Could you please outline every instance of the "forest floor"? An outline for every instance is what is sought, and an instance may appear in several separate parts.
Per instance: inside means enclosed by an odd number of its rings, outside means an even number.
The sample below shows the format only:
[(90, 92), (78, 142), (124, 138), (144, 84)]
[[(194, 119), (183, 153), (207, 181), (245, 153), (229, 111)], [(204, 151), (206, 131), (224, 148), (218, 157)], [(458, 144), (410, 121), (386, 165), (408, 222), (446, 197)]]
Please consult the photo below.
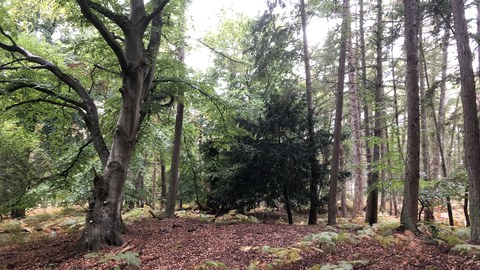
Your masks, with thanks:
[[(16, 227), (17, 237), (3, 242), (0, 247), (0, 269), (158, 269), (169, 270), (192, 269), (202, 270), (209, 269), (281, 269), (286, 270), (313, 269), (480, 269), (480, 254), (462, 249), (456, 252), (459, 243), (464, 246), (468, 230), (439, 225), (421, 226), (423, 234), (418, 237), (409, 231), (401, 233), (394, 231), (399, 222), (383, 217), (381, 223), (372, 227), (361, 225), (346, 219), (339, 219), (339, 225), (333, 226), (318, 225), (314, 226), (296, 225), (290, 226), (279, 221), (278, 216), (268, 218), (262, 213), (263, 221), (233, 213), (212, 222), (212, 217), (189, 211), (178, 212), (179, 218), (158, 220), (150, 217), (142, 210), (137, 210), (135, 217), (129, 226), (130, 232), (125, 235), (125, 244), (120, 247), (109, 247), (97, 253), (78, 254), (74, 252), (75, 243), (80, 235), (81, 226), (74, 222), (74, 218), (79, 217), (78, 224), (82, 221), (79, 213), (67, 213), (53, 221), (47, 217), (26, 219), (15, 227), (11, 220), (0, 222), (0, 236), (13, 235)], [(45, 234), (29, 240), (18, 241), (18, 235), (31, 235), (36, 232)]]

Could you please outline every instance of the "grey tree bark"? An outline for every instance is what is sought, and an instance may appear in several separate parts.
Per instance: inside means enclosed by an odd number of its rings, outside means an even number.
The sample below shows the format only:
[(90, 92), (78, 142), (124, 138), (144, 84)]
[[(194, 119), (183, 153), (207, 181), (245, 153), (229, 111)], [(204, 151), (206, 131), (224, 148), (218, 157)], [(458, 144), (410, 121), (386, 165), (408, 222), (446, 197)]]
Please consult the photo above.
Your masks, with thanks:
[(341, 134), (341, 125), (343, 113), (343, 98), (345, 75), (346, 54), (347, 46), (347, 42), (350, 37), (350, 25), (351, 21), (350, 14), (350, 4), (349, 0), (343, 0), (343, 9), (341, 33), (340, 51), (337, 82), (336, 95), (336, 109), (334, 127), (334, 131), (332, 155), (331, 165), (329, 194), (328, 207), (328, 218), (327, 225), (336, 225), (337, 209), (337, 197), (338, 179), (340, 156)]
[(317, 154), (312, 150), (316, 148), (314, 138), (315, 134), (314, 113), (312, 91), (312, 83), (310, 63), (310, 56), (308, 46), (308, 42), (306, 30), (307, 20), (305, 9), (305, 0), (300, 0), (300, 6), (303, 40), (303, 48), (304, 62), (306, 81), (307, 114), (308, 136), (308, 140), (311, 151), (309, 158), (311, 172), (310, 185), (310, 205), (308, 223), (310, 225), (317, 224), (318, 208), (318, 192), (319, 176)]
[(469, 180), (469, 195), (471, 234), (471, 241), (476, 244), (480, 244), (480, 166), (477, 165), (480, 158), (480, 135), (476, 99), (476, 95), (473, 70), (472, 65), (472, 55), (469, 43), (468, 29), (465, 17), (465, 9), (463, 0), (452, 0), (452, 5), (455, 33), (460, 70), (461, 82), (461, 98), (463, 107), (465, 159), (465, 163)]
[(419, 154), (420, 150), (419, 95), (418, 44), (418, 16), (418, 4), (417, 0), (404, 0), (405, 14), (405, 47), (407, 59), (406, 87), (407, 95), (407, 109), (408, 113), (407, 126), (407, 159), (405, 171), (406, 171), (404, 187), (404, 197), (400, 221), (401, 227), (417, 232), (417, 227), (418, 205), (420, 158)]
[[(374, 136), (379, 140), (374, 144), (372, 164), (378, 163), (380, 160), (381, 144), (383, 136), (383, 107), (383, 60), (383, 43), (383, 13), (382, 0), (377, 0), (377, 23), (375, 40), (376, 42), (376, 69), (375, 92), (375, 113)], [(378, 188), (380, 176), (380, 172), (377, 168), (372, 171), (370, 181), (368, 184), (368, 188), (369, 192), (367, 198), (366, 217), (365, 221), (372, 225), (378, 222), (378, 196), (379, 190)]]
[(363, 174), (362, 157), (363, 153), (362, 148), (362, 140), (360, 112), (360, 104), (358, 96), (358, 87), (355, 73), (357, 64), (352, 44), (352, 37), (350, 37), (347, 44), (348, 54), (348, 76), (349, 80), (348, 85), (349, 91), (350, 119), (350, 123), (352, 127), (353, 148), (354, 166), (354, 174), (353, 178), (354, 186), (354, 203), (352, 217), (360, 215), (363, 209)]
[[(179, 178), (180, 156), (182, 137), (183, 126), (184, 108), (184, 91), (180, 89), (179, 98), (177, 105), (177, 110), (176, 114), (174, 136), (172, 154), (172, 159), (170, 173), (170, 177), (167, 198), (165, 213), (166, 213), (167, 217), (172, 218), (174, 217), (175, 206), (179, 185)], [(181, 45), (180, 43), (179, 49), (178, 58), (181, 63), (184, 63), (185, 53), (185, 48), (183, 40)]]

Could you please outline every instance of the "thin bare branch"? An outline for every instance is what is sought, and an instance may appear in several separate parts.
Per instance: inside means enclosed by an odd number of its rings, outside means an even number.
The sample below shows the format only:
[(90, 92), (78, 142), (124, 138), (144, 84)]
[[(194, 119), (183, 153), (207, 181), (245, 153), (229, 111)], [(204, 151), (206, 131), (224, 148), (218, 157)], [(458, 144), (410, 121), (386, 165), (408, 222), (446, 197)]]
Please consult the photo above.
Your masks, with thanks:
[(60, 173), (60, 176), (67, 177), (68, 177), (70, 171), (73, 167), (78, 161), (84, 149), (93, 142), (91, 139), (89, 141), (80, 147), (80, 148), (74, 160), (71, 162), (70, 163), (68, 167)]
[(234, 62), (246, 65), (250, 65), (249, 63), (239, 60), (235, 59), (231, 57), (225, 53), (218, 50), (207, 44), (201, 40), (199, 39), (197, 39), (197, 41), (215, 53), (233, 62)]

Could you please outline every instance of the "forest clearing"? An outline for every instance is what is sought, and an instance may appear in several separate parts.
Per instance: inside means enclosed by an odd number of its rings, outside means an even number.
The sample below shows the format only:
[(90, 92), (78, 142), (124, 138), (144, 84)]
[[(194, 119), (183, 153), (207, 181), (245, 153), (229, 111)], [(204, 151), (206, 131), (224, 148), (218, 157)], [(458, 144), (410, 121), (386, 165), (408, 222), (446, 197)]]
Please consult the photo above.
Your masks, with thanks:
[(478, 88), (480, 84), (480, 0), (340, 0), (2, 0), (0, 10), (0, 269), (195, 269), (257, 270), (280, 269), (480, 269), (480, 136)]
[[(108, 248), (100, 252), (79, 254), (73, 249), (83, 223), (83, 209), (51, 209), (38, 210), (22, 222), (11, 220), (0, 223), (0, 269), (149, 269), (172, 270), (186, 269), (205, 270), (222, 270), (247, 269), (251, 270), (278, 269), (310, 269), (314, 270), (345, 269), (480, 269), (479, 250), (468, 250), (464, 247), (469, 238), (468, 231), (462, 225), (451, 228), (439, 223), (421, 227), (422, 234), (418, 237), (411, 232), (402, 233), (394, 231), (399, 225), (397, 217), (381, 215), (379, 223), (372, 227), (363, 225), (363, 220), (340, 219), (337, 226), (318, 225), (308, 226), (304, 215), (295, 215), (295, 226), (285, 224), (286, 214), (267, 210), (258, 211), (249, 216), (232, 213), (213, 221), (214, 217), (189, 209), (176, 212), (177, 218), (159, 220), (151, 216), (146, 209), (136, 209), (124, 214), (130, 230), (122, 246)], [(321, 218), (318, 224), (325, 224), (327, 219)]]

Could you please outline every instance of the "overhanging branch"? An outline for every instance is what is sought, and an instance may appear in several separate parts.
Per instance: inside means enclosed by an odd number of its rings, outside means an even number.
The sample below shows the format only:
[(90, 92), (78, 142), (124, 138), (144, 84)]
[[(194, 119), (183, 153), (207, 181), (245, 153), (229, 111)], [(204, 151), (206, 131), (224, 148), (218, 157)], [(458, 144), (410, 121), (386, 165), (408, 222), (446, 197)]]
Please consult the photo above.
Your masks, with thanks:
[(84, 110), (87, 110), (87, 106), (83, 103), (61, 95), (51, 90), (44, 86), (32, 83), (23, 83), (15, 82), (8, 85), (5, 89), (6, 91), (10, 93), (14, 92), (18, 90), (26, 88), (30, 88), (40, 92), (59, 99), (76, 107), (78, 107), (79, 108), (75, 110), (80, 110), (80, 108)]
[(157, 15), (161, 13), (167, 4), (168, 4), (169, 0), (158, 0), (157, 2), (157, 6), (153, 12), (147, 16), (144, 25), (145, 23), (145, 26), (149, 24)]
[(82, 13), (89, 22), (92, 23), (115, 54), (119, 62), (122, 71), (125, 75), (128, 71), (128, 67), (127, 60), (122, 48), (115, 38), (113, 34), (107, 28), (103, 22), (93, 13), (90, 5), (91, 1), (87, 0), (76, 0), (81, 9)]
[(37, 98), (39, 99), (35, 99), (23, 101), (6, 107), (5, 110), (9, 110), (16, 107), (28, 104), (35, 103), (39, 103), (44, 102), (42, 103), (47, 103), (58, 106), (63, 107), (70, 108), (80, 112), (85, 118), (86, 116), (86, 115), (84, 111), (80, 108), (76, 106), (69, 104), (65, 102), (63, 103), (51, 100), (44, 98)]
[(124, 31), (127, 29), (128, 23), (128, 19), (127, 17), (120, 14), (115, 13), (101, 5), (97, 3), (93, 2), (89, 0), (86, 0), (87, 4), (94, 10), (103, 15), (109, 19), (117, 25)]

